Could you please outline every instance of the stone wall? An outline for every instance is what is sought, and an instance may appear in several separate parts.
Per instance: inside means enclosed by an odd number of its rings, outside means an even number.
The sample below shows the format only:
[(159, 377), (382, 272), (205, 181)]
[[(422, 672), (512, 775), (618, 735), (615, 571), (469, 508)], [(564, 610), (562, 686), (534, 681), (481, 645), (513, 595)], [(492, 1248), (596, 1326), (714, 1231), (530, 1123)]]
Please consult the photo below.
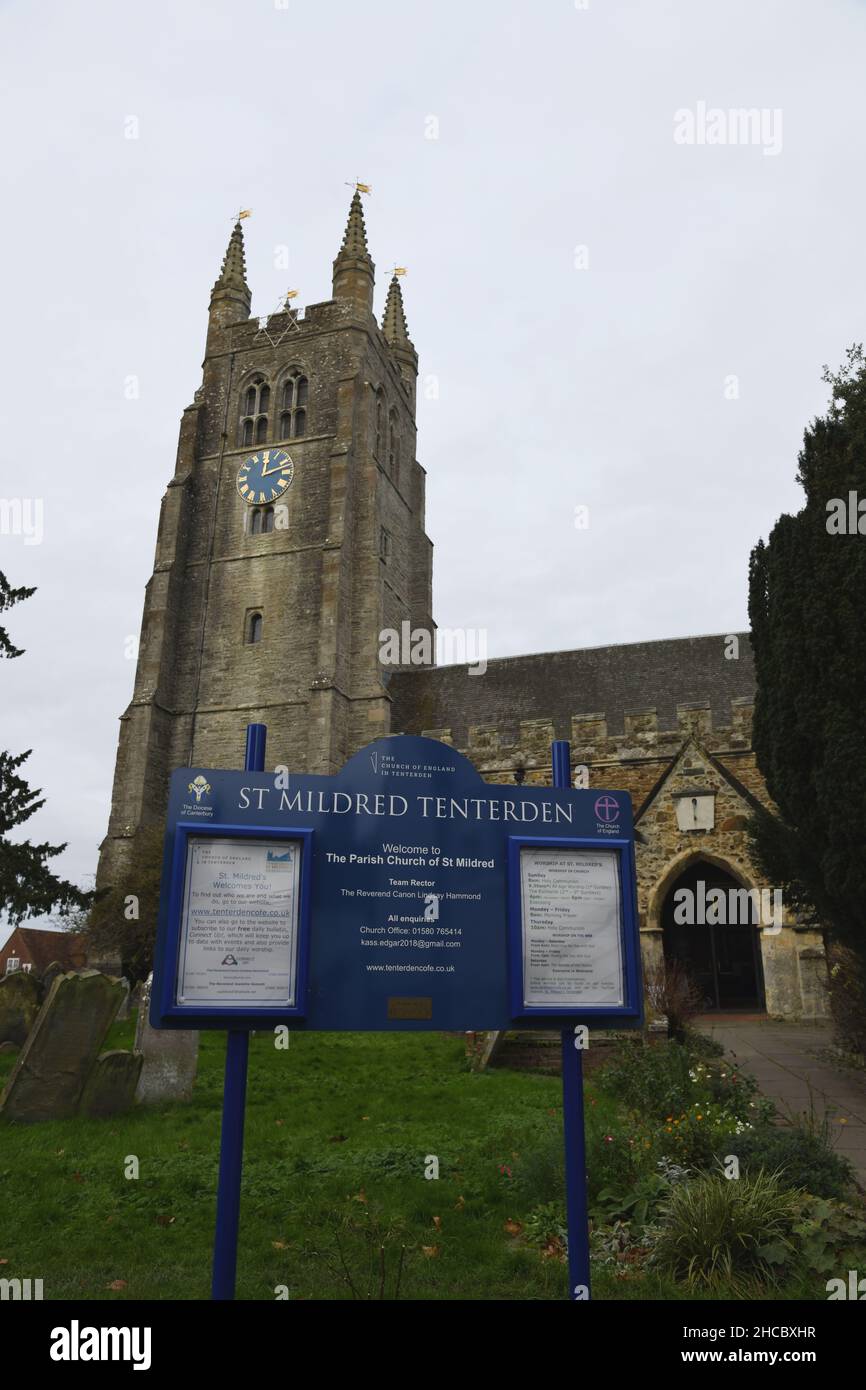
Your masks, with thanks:
[[(458, 747), (488, 781), (550, 785), (550, 744), (554, 738), (570, 739), (573, 768), (586, 767), (587, 786), (628, 791), (633, 801), (637, 834), (638, 905), (644, 958), (648, 963), (661, 957), (662, 911), (668, 891), (684, 869), (700, 860), (727, 871), (745, 888), (768, 889), (750, 857), (745, 824), (755, 804), (771, 805), (751, 747), (751, 662), (720, 664), (724, 636), (572, 653), (559, 653), (492, 662), (485, 676), (471, 677), (465, 667), (399, 673), (389, 684), (394, 732), (422, 733)], [(823, 934), (800, 925), (786, 912), (780, 933), (758, 929), (767, 1011), (783, 1018), (827, 1016)], [(594, 694), (612, 691), (618, 695), (611, 709), (566, 712), (564, 681), (581, 669), (595, 674)], [(712, 798), (713, 828), (680, 829), (676, 808), (682, 794)], [(642, 693), (641, 681), (668, 682), (661, 708), (633, 708), (624, 703)], [(679, 686), (693, 696), (701, 669), (712, 676), (712, 697), (673, 701)], [(500, 722), (470, 722), (488, 706), (498, 712), (510, 695), (515, 703)], [(554, 718), (519, 718), (521, 709), (541, 711), (553, 704)], [(435, 711), (442, 723), (420, 722)]]

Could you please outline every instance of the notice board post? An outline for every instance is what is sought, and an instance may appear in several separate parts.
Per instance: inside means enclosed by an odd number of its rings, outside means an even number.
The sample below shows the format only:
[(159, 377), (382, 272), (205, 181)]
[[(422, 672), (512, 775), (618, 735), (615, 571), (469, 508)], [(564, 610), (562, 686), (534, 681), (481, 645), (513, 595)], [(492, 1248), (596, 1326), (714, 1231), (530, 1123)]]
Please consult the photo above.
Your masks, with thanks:
[[(562, 1028), (561, 1036), (564, 1145), (569, 1281), (569, 1297), (573, 1302), (590, 1299), (590, 1263), (586, 1172), (584, 1100), (582, 1058), (578, 1035), (583, 1029)], [(570, 744), (564, 740), (556, 740), (551, 744), (553, 785), (559, 788), (571, 788)]]
[[(243, 1153), (244, 1127), (249, 1045), (249, 1030), (233, 1028), (228, 1031), (225, 1067), (224, 1092), (212, 1278), (212, 1300), (233, 1300), (235, 1290)], [(245, 771), (262, 772), (264, 768), (267, 727), (261, 724), (248, 724), (246, 734)]]

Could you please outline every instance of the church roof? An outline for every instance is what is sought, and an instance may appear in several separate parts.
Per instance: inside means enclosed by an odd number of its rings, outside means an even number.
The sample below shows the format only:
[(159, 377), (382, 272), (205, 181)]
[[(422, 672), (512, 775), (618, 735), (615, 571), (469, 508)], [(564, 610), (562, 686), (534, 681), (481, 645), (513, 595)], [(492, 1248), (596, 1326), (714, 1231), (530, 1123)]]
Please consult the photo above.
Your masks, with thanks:
[(595, 713), (606, 718), (608, 734), (623, 733), (625, 713), (656, 709), (659, 730), (677, 730), (677, 705), (709, 703), (715, 728), (731, 725), (731, 700), (754, 697), (754, 666), (748, 634), (739, 633), (739, 659), (725, 659), (727, 635), (712, 635), (546, 653), (490, 660), (484, 675), (469, 675), (467, 665), (395, 670), (386, 684), (392, 703), (391, 729), (396, 733), (450, 728), (456, 747), (466, 747), (470, 725), (495, 725), (503, 731), (516, 730), (521, 721), (545, 719), (553, 722), (556, 737), (569, 738), (572, 715)]

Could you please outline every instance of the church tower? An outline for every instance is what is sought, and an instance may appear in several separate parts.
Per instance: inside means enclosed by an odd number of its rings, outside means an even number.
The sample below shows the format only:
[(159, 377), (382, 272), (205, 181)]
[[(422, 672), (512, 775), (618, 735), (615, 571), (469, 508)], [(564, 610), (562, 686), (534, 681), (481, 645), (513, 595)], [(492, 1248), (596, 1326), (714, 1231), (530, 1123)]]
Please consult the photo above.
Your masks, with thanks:
[(162, 501), (154, 569), (146, 588), (134, 695), (122, 717), (108, 833), (101, 849), (98, 883), (117, 882), (136, 829), (163, 819), (170, 771), (177, 766), (242, 767), (245, 725), (260, 721), (268, 726), (268, 762), (300, 772), (332, 774), (361, 746), (390, 731), (390, 702), (379, 660), (380, 631), (407, 622), (431, 631), (431, 544), (424, 530), (425, 473), (416, 460), (415, 396), (418, 358), (408, 333), (399, 279), (390, 281), (381, 329), (373, 314), (374, 275), (360, 195), (356, 190), (333, 272), (333, 297), (300, 313), (287, 305), (265, 322), (251, 317), (242, 225), (235, 225), (211, 296), (202, 383), (182, 416), (175, 472)]

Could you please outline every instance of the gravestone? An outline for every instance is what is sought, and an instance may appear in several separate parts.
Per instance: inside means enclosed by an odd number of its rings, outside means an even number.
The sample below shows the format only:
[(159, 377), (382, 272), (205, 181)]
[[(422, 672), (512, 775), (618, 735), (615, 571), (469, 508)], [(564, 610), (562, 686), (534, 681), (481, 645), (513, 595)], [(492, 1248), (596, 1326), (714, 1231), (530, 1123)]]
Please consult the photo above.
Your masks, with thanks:
[(97, 1059), (85, 1086), (78, 1112), (93, 1117), (104, 1117), (125, 1112), (133, 1105), (143, 1060), (140, 1054), (123, 1050), (113, 1050), (101, 1054)]
[(23, 1046), (39, 1012), (41, 992), (39, 982), (30, 972), (16, 971), (0, 979), (0, 1043), (8, 1042)]
[(53, 961), (48, 966), (43, 973), (42, 978), (43, 989), (46, 997), (55, 978), (67, 972), (64, 967), (59, 961)]
[(26, 1123), (73, 1116), (77, 1111), (88, 1079), (123, 995), (122, 982), (92, 970), (77, 973), (68, 973), (55, 979), (0, 1097), (0, 1113), (4, 1118)]
[(193, 1030), (183, 1031), (155, 1030), (149, 1022), (150, 995), (152, 982), (151, 974), (142, 990), (135, 1041), (135, 1052), (143, 1055), (143, 1063), (136, 1093), (137, 1100), (144, 1104), (155, 1104), (167, 1101), (191, 1099), (197, 1068), (199, 1033)]
[(125, 990), (117, 1013), (115, 1017), (116, 1022), (128, 1021), (130, 1013), (130, 982), (124, 975), (121, 980)]

